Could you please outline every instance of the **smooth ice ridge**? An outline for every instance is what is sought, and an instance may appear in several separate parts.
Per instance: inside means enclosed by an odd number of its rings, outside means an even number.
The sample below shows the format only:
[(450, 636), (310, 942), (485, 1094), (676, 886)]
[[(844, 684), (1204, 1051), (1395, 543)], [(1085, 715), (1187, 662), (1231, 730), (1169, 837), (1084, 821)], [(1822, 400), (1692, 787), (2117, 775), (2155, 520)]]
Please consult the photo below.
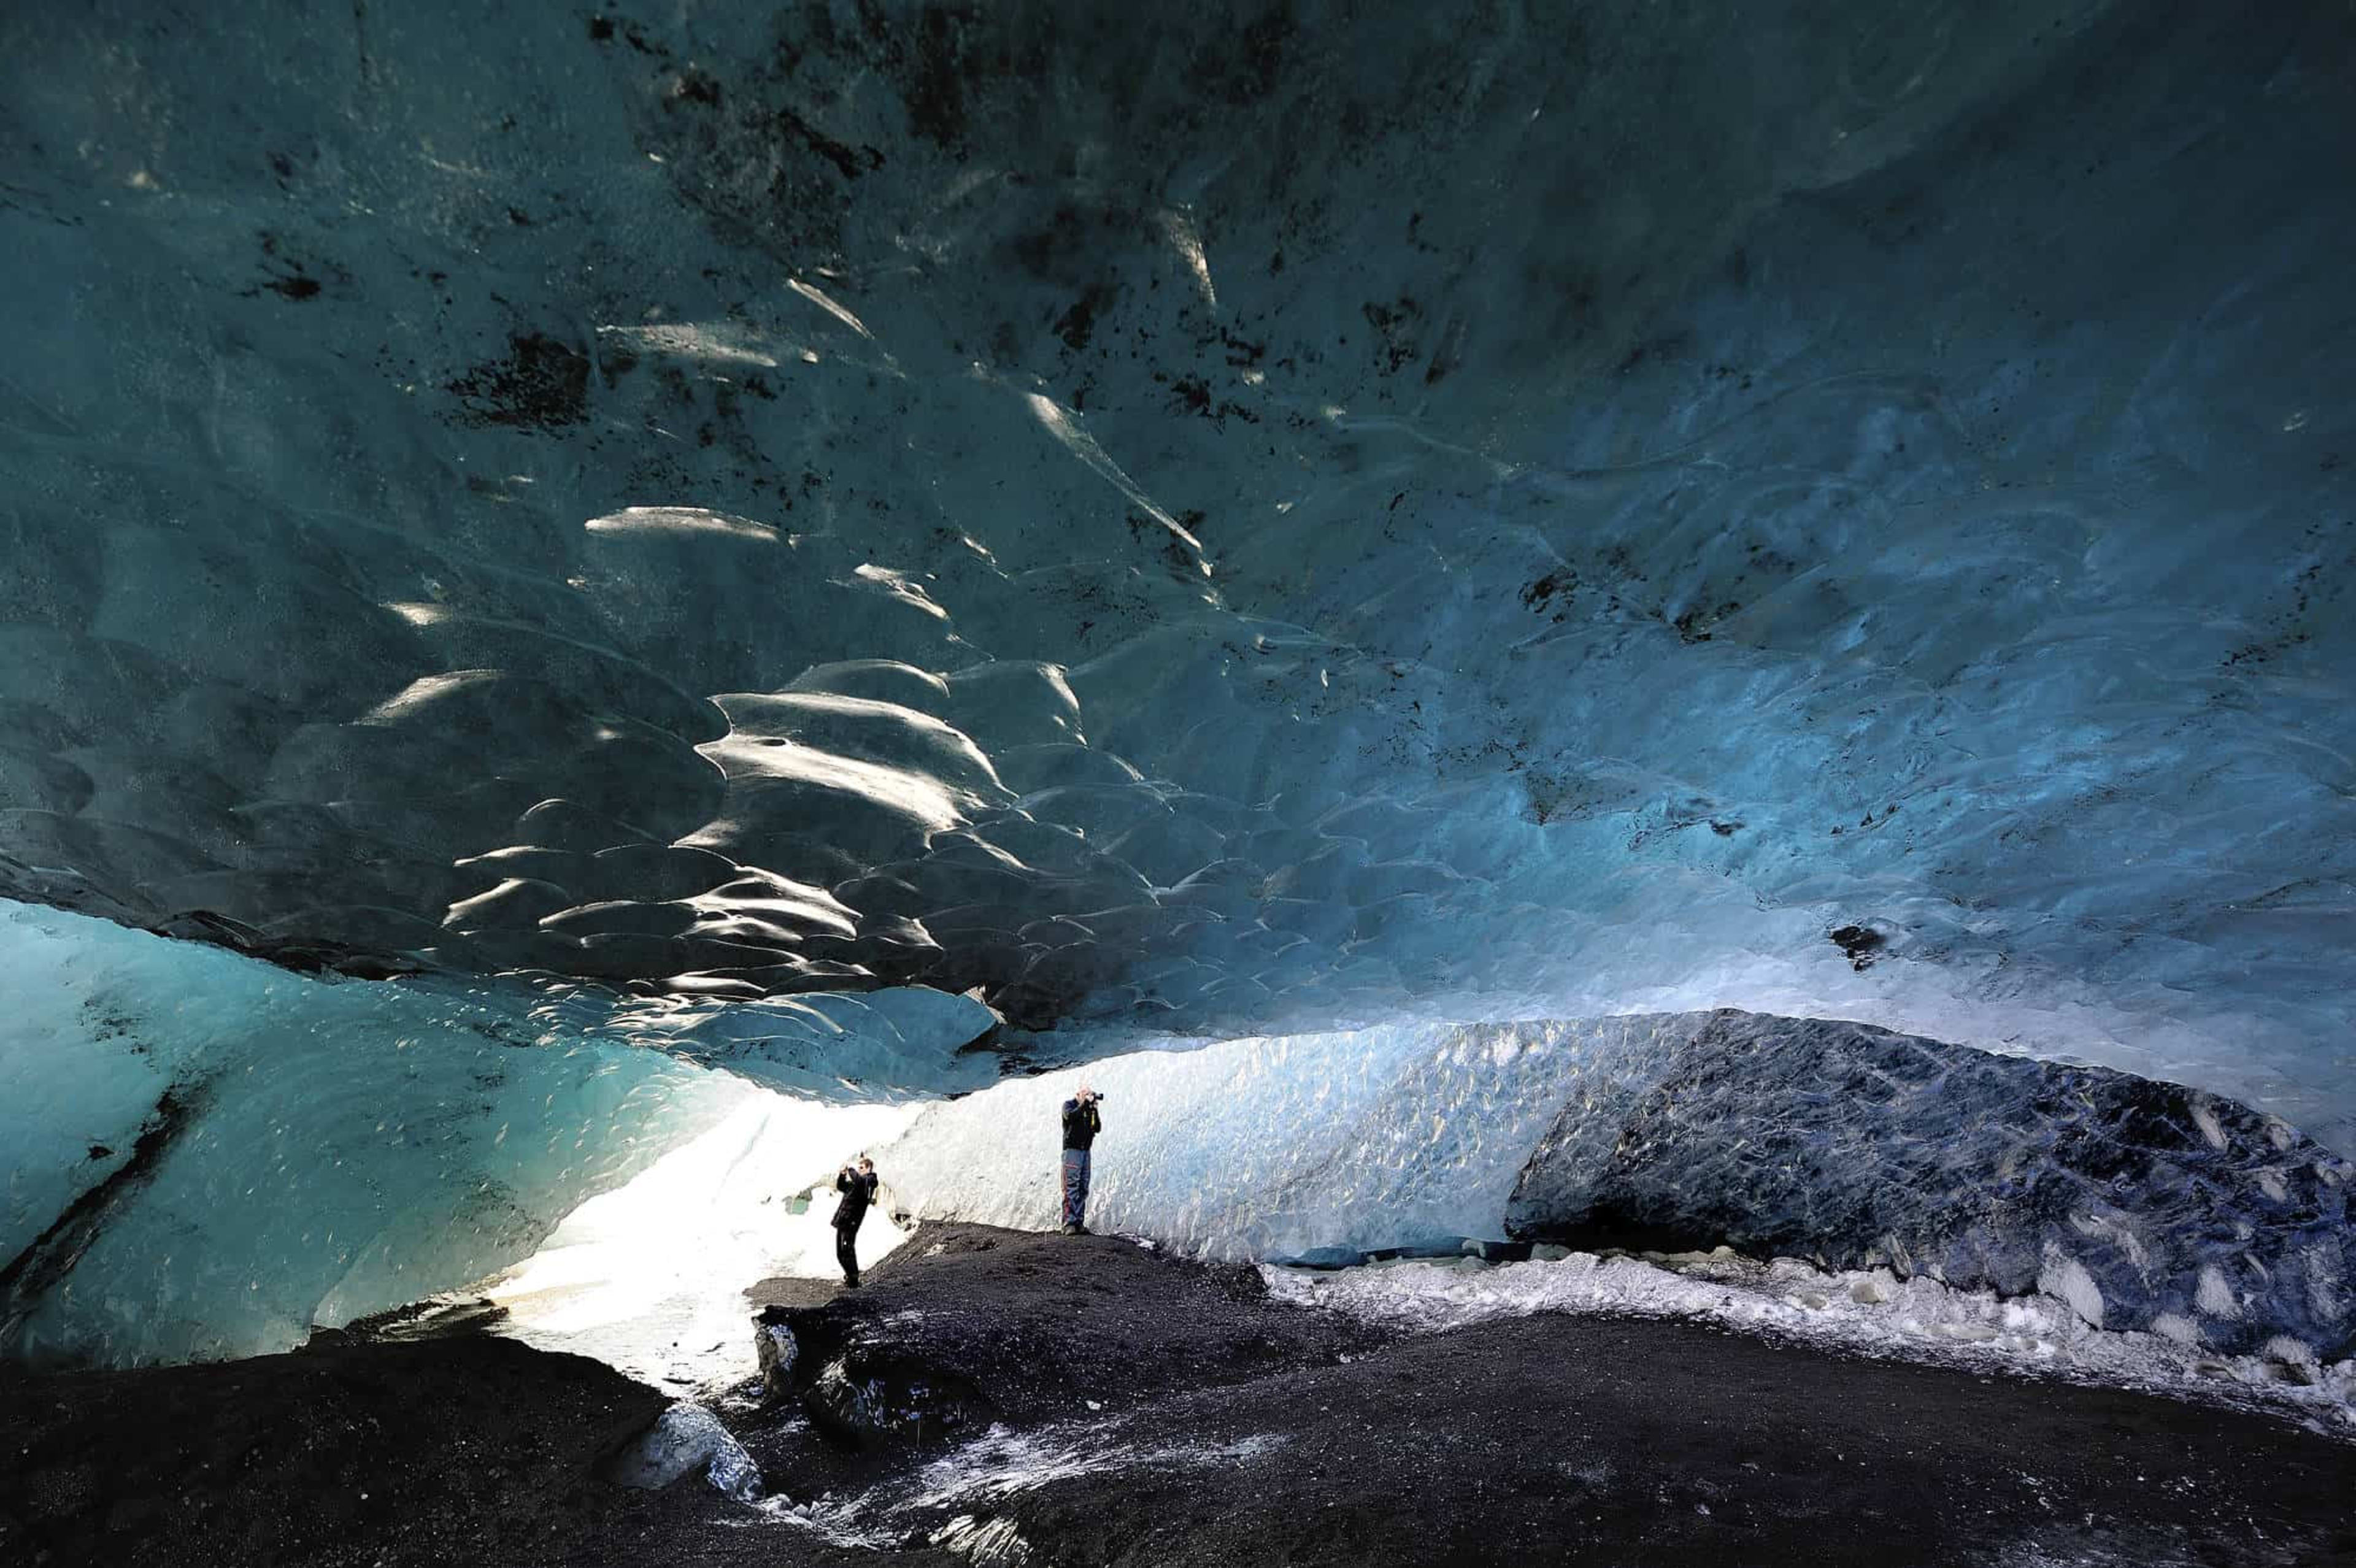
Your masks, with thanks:
[(918, 984), (980, 997), (1020, 1029), (1068, 1022), (1225, 1037), (1432, 1018), (1559, 1016), (1736, 1004), (2114, 1065), (2233, 1095), (2356, 1155), (2356, 1101), (2340, 1045), (2356, 1025), (2356, 329), (2342, 275), (2356, 241), (2356, 37), (2331, 9), (1997, 0), (1979, 5), (1355, 7), (1332, 0), (1178, 10), (1129, 28), (1091, 0), (971, 7), (608, 5), (514, 16), (428, 1), (343, 13), (262, 0), (127, 20), (117, 6), (14, 5), (0, 19), (0, 123), (12, 159), (0, 242), (16, 329), (0, 397), (9, 571), (0, 580), (0, 891), (308, 963), (531, 971), (712, 1001)]
[(1581, 1253), (1507, 1264), (1400, 1261), (1318, 1274), (1268, 1264), (1261, 1270), (1275, 1298), (1423, 1331), (1537, 1312), (1604, 1313), (1700, 1320), (1842, 1351), (2133, 1388), (2260, 1409), (2356, 1441), (2356, 1360), (2319, 1361), (2309, 1347), (2286, 1341), (2248, 1355), (2224, 1355), (2188, 1343), (2190, 1325), (2169, 1321), (2152, 1333), (2096, 1328), (2062, 1301), (1957, 1290), (1928, 1278), (1901, 1279), (1887, 1269), (1826, 1272), (1793, 1258), (1764, 1260), (1721, 1248), (1710, 1253), (1601, 1255)]
[[(745, 1080), (775, 1076), (773, 1057), (711, 1048), (728, 1073), (636, 1045), (585, 991), (552, 1000), (516, 987), (311, 979), (221, 950), (34, 906), (0, 903), (0, 974), (6, 975), (9, 1013), (1, 1022), (0, 1355), (33, 1362), (124, 1365), (257, 1354), (293, 1348), (309, 1335), (533, 1262), (506, 1284), (523, 1335), (541, 1332), (655, 1376), (678, 1370), (648, 1339), (658, 1319), (693, 1336), (712, 1321), (714, 1290), (734, 1294), (753, 1278), (702, 1279), (694, 1268), (793, 1266), (815, 1243), (787, 1224), (766, 1231), (756, 1210), (830, 1170), (838, 1142), (884, 1137), (907, 1115), (884, 1106), (788, 1105)], [(881, 994), (841, 1008), (827, 1027), (836, 1071), (888, 1070), (911, 1047), (878, 1019), (934, 1015)], [(699, 1203), (666, 1229), (648, 1199)], [(741, 1301), (724, 1309), (727, 1347), (741, 1350)], [(708, 1249), (698, 1260), (680, 1254), (691, 1235)]]
[[(1657, 1233), (2061, 1300), (2091, 1324), (2170, 1333), (2215, 1352), (2257, 1353), (2275, 1341), (2341, 1356), (2350, 1339), (2349, 1167), (2278, 1120), (2201, 1091), (1837, 1024), (1719, 1012), (1503, 1025), (1430, 1025), (1161, 1048), (911, 1110), (893, 1104), (932, 1073), (989, 1083), (998, 1059), (952, 1045), (986, 1011), (969, 998), (913, 990), (750, 999), (616, 996), (570, 980), (457, 991), (445, 983), (305, 979), (226, 952), (31, 906), (4, 907), (0, 952), (22, 999), (0, 1035), (0, 1132), (12, 1154), (0, 1247), (5, 1349), (25, 1359), (122, 1364), (255, 1352), (530, 1262), (498, 1282), (522, 1332), (680, 1381), (723, 1376), (729, 1292), (772, 1270), (827, 1272), (824, 1241), (775, 1220), (777, 1206), (858, 1144), (875, 1153), (894, 1205), (923, 1215), (1042, 1226), (1053, 1216), (1056, 1102), (1084, 1075), (1109, 1092), (1093, 1219), (1217, 1255), (1268, 1259), (1491, 1238)], [(791, 1084), (807, 1098), (791, 1108), (743, 1079)], [(708, 1291), (710, 1268), (744, 1271)]]
[(1670, 1235), (1683, 1244), (1720, 1243), (2061, 1302), (2093, 1326), (2149, 1329), (2217, 1350), (2256, 1351), (2278, 1339), (2315, 1356), (2344, 1356), (2356, 1328), (2350, 1166), (2282, 1123), (2211, 1095), (2099, 1070), (2010, 1058), (1851, 1024), (1719, 1012), (1392, 1029), (1226, 1042), (1183, 1054), (1148, 1052), (1000, 1087), (926, 1110), (876, 1160), (905, 1207), (920, 1216), (1044, 1228), (1055, 1215), (1057, 1103), (1085, 1078), (1107, 1094), (1089, 1221), (1218, 1256), (1269, 1260), (1455, 1244), (1463, 1238)]

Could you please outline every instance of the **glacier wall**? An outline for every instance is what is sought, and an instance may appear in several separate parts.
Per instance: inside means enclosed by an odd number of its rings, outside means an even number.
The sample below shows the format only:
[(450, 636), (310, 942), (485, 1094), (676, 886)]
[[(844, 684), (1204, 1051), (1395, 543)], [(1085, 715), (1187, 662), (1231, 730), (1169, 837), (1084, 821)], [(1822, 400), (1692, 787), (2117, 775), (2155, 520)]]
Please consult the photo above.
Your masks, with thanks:
[(1886, 1270), (1967, 1292), (2050, 1296), (2095, 1328), (2135, 1329), (2228, 1353), (2296, 1345), (2300, 1360), (2345, 1358), (2356, 1339), (2356, 1234), (2348, 1211), (2356, 1168), (2281, 1122), (2224, 1099), (2098, 1069), (2062, 1067), (1856, 1025), (1721, 1011), (1596, 1019), (1389, 1028), (1348, 1034), (1225, 1041), (1180, 1055), (1150, 1051), (991, 1090), (927, 1109), (874, 1158), (897, 1202), (917, 1216), (1044, 1228), (1057, 1213), (1058, 1103), (1084, 1080), (1107, 1095), (1088, 1216), (1095, 1228), (1133, 1232), (1219, 1257), (1273, 1259), (1439, 1247), (1498, 1237), (1699, 1248), (1730, 1243), (1757, 1257), (1798, 1256), (1825, 1270)]
[[(315, 1184), (322, 1213), (426, 1212), (498, 1170), (514, 1214), (453, 1222), (450, 1266), (494, 1258), (699, 1115), (704, 1067), (839, 1100), (982, 1088), (1005, 1053), (1063, 1062), (1158, 1040), (1330, 1036), (1328, 1098), (1284, 1090), (1304, 1125), (1346, 1104), (1361, 1140), (1408, 1139), (1474, 1080), (1395, 1078), (1452, 1020), (1751, 1010), (1860, 1021), (2222, 1094), (2355, 1155), (2356, 514), (2344, 258), (2356, 245), (2356, 19), (2333, 7), (2079, 0), (1855, 4), (1365, 6), (1266, 0), (1136, 20), (1083, 0), (482, 10), (415, 0), (329, 15), (279, 0), (210, 11), (101, 0), (0, 13), (0, 272), (16, 309), (0, 378), (0, 897), (198, 939), (296, 971), (427, 976), (380, 994), (80, 933), (3, 905), (29, 1003), (0, 1077), (9, 1124), (10, 1226), (37, 1236), (147, 1137), (158, 1175), (48, 1258), (123, 1292), (10, 1285), (12, 1335), (134, 1358), (278, 1342), (321, 1303), (384, 1299), (312, 1230), (170, 1245), (180, 1168), (327, 1117), (256, 1194)], [(1378, 1213), (1444, 1226), (1513, 1197), (1502, 1158), (1468, 1199), (1449, 1159), (1361, 1172), (1324, 1136), (1323, 1185), (1265, 1173), (1297, 1208), (1184, 1221), (1278, 1248)], [(369, 1145), (364, 1087), (426, 1061), (452, 1148)], [(118, 963), (137, 971), (143, 1050), (58, 1007)], [(476, 1146), (502, 1121), (582, 1144), (562, 1179)], [(1504, 1079), (1474, 1100), (1527, 1153), (1547, 1093)], [(1244, 1155), (1241, 1127), (1165, 1151), (1179, 1169)], [(535, 1114), (466, 1076), (490, 1051)], [(472, 1044), (479, 1021), (559, 1051)]]
[(1314, 1035), (1174, 1042), (1001, 1085), (926, 1109), (899, 1141), (872, 1153), (894, 1200), (914, 1215), (1037, 1229), (1053, 1223), (1058, 1207), (1059, 1104), (1084, 1082), (1106, 1095), (1089, 1207), (1093, 1228), (1134, 1232), (1223, 1259), (1290, 1257), (1331, 1247), (1370, 1248), (1503, 1233), (1503, 1216), (1519, 1171), (1590, 1057), (1580, 1025), (1543, 1023), (1487, 1029), (1414, 1022)]
[(479, 996), (304, 978), (231, 955), (51, 911), (0, 903), (0, 969), (8, 978), (9, 1014), (0, 1024), (0, 1149), (5, 1152), (5, 1207), (0, 1207), (0, 1355), (37, 1363), (134, 1364), (262, 1353), (299, 1345), (315, 1324), (333, 1327), (478, 1278), (525, 1257), (584, 1198), (622, 1182), (757, 1091), (654, 1052), (533, 1027), (522, 1007)]
[[(637, 1314), (651, 1320), (611, 1332), (646, 1372), (665, 1317), (724, 1317), (745, 1283), (731, 1266), (785, 1267), (797, 1246), (780, 1200), (906, 1120), (907, 1084), (975, 1086), (995, 1078), (995, 1058), (954, 1055), (991, 1015), (969, 998), (894, 989), (739, 1004), (717, 1018), (696, 997), (624, 1000), (590, 985), (455, 985), (443, 978), (385, 983), (302, 976), (207, 944), (170, 941), (86, 916), (0, 901), (0, 967), (10, 1002), (0, 1045), (0, 1357), (38, 1363), (146, 1364), (284, 1350), (311, 1332), (481, 1280), (530, 1258), (516, 1316), (524, 1331), (572, 1332)], [(691, 1208), (663, 1225), (647, 1211), (665, 1201)]]

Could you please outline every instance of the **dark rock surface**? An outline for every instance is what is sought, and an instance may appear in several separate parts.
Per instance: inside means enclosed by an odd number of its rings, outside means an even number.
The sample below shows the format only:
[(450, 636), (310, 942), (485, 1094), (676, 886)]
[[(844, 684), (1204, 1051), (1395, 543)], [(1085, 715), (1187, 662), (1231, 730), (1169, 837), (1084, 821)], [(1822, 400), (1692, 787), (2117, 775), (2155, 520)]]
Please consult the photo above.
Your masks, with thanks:
[(616, 1499), (590, 1472), (600, 1456), (656, 1418), (667, 1398), (584, 1358), (543, 1354), (506, 1339), (457, 1336), (394, 1343), (339, 1342), (285, 1355), (140, 1371), (64, 1374), (0, 1381), (0, 1558), (13, 1563), (348, 1564), (556, 1561), (588, 1539), (613, 1512)]
[(925, 1225), (909, 1244), (871, 1270), (861, 1291), (824, 1294), (802, 1279), (764, 1281), (747, 1293), (761, 1307), (757, 1332), (791, 1335), (790, 1396), (811, 1424), (787, 1442), (757, 1429), (744, 1438), (765, 1467), (855, 1479), (873, 1469), (873, 1450), (978, 1435), (994, 1423), (1027, 1428), (1065, 1418), (1120, 1411), (1185, 1391), (1240, 1382), (1369, 1350), (1387, 1336), (1352, 1321), (1272, 1306), (1256, 1268), (1180, 1260), (1124, 1237), (1039, 1235), (971, 1224)]
[(1217, 1471), (1146, 1467), (1062, 1479), (1013, 1495), (1000, 1510), (1044, 1562), (1165, 1567), (1237, 1563), (1559, 1564), (2260, 1563), (2356, 1563), (2356, 1455), (2336, 1444), (2143, 1396), (1980, 1379), (1918, 1367), (1849, 1360), (1722, 1332), (1657, 1321), (1537, 1317), (1405, 1340), (1370, 1359), (1177, 1397), (1098, 1439), (1149, 1451), (1162, 1442), (1216, 1451), (1268, 1441), (1266, 1451)]
[(592, 1362), (463, 1334), (390, 1344), (341, 1340), (284, 1357), (154, 1371), (14, 1379), (0, 1387), (0, 1561), (15, 1563), (462, 1564), (1543, 1564), (2356, 1563), (2356, 1448), (2254, 1417), (2136, 1395), (1849, 1360), (1676, 1323), (1543, 1316), (1404, 1339), (1269, 1302), (1249, 1275), (1165, 1259), (1119, 1238), (1074, 1239), (929, 1227), (851, 1296), (794, 1280), (754, 1287), (808, 1342), (808, 1386), (855, 1349), (871, 1365), (957, 1378), (986, 1430), (898, 1431), (844, 1444), (789, 1402), (722, 1411), (790, 1508), (750, 1509), (691, 1478), (649, 1494), (604, 1485), (597, 1467), (666, 1402)]

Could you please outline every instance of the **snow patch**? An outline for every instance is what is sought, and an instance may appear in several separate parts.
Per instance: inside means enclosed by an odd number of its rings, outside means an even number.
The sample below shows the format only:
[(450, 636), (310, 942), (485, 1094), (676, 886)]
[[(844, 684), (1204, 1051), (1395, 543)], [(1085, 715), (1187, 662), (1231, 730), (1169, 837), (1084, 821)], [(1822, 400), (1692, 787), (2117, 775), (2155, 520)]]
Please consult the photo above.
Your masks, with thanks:
[(1333, 1272), (1261, 1266), (1273, 1298), (1301, 1307), (1344, 1312), (1413, 1331), (1432, 1332), (1533, 1313), (1622, 1314), (1705, 1322), (1849, 1352), (2123, 1387), (2261, 1410), (2331, 1435), (2356, 1440), (2356, 1360), (2319, 1365), (2311, 1346), (2271, 1343), (2261, 1356), (2224, 1356), (2205, 1352), (2179, 1318), (2164, 1334), (2096, 1328), (2073, 1305), (2046, 1296), (2007, 1299), (1986, 1293), (1954, 1291), (1929, 1278), (1897, 1279), (1887, 1273), (1825, 1273), (1794, 1259), (1748, 1259), (1720, 1250), (1712, 1253), (1572, 1254), (1561, 1259), (1486, 1266), (1467, 1258), (1451, 1263), (1398, 1262)]

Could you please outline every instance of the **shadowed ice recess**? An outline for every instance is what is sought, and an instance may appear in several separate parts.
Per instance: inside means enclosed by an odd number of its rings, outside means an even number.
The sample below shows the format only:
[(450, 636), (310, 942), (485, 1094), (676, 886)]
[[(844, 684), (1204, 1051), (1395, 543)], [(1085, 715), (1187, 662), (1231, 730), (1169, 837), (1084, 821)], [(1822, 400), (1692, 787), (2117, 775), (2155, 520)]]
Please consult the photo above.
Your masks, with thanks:
[[(137, 5), (13, 8), (0, 19), (0, 261), (15, 308), (0, 375), (0, 862), (6, 1348), (137, 1360), (252, 1349), (518, 1261), (567, 1212), (766, 1087), (830, 1100), (901, 1101), (1149, 1045), (1309, 1037), (1399, 1040), (1461, 1025), (1702, 1013), (1851, 1020), (1997, 1053), (2000, 1095), (2056, 1063), (2155, 1079), (2254, 1151), (2276, 1125), (2314, 1169), (2356, 1151), (2356, 662), (2351, 165), (2356, 20), (2333, 7), (2062, 3), (1389, 7), (1271, 0), (1155, 18), (1075, 1), (478, 11), (423, 1), (328, 15), (266, 3), (160, 20)], [(1810, 1125), (1844, 1147), (1940, 1135), (1833, 1099)], [(1813, 1093), (1799, 1054), (1758, 1075), (1762, 1097)]]

